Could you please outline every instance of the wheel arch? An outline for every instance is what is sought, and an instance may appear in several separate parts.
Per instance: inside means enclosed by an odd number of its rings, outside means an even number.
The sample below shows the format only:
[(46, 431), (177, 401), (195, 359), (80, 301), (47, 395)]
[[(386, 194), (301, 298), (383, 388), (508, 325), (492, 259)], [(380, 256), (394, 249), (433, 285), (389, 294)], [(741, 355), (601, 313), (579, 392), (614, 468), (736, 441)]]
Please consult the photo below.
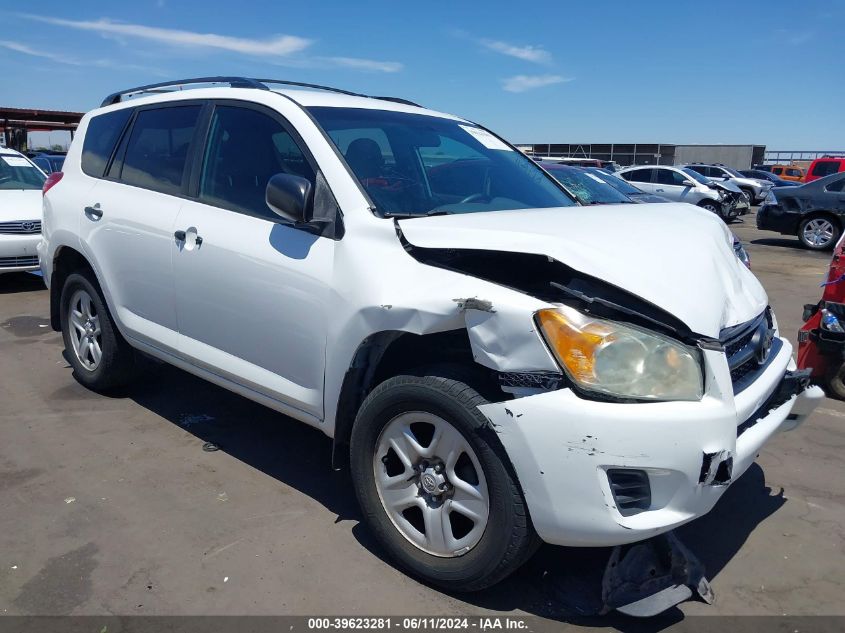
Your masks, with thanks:
[(360, 343), (344, 376), (338, 400), (333, 437), (332, 466), (336, 469), (344, 468), (348, 463), (349, 441), (357, 412), (364, 399), (378, 384), (391, 377), (407, 373), (418, 373), (426, 368), (458, 368), (473, 376), (475, 387), (485, 390), (497, 388), (494, 379), (495, 372), (475, 362), (468, 332), (465, 327), (436, 333), (420, 334), (395, 330), (381, 331), (370, 335)]
[(92, 265), (82, 253), (70, 246), (61, 246), (57, 250), (53, 258), (50, 280), (50, 326), (55, 331), (61, 331), (60, 314), (60, 300), (65, 281), (69, 275), (80, 270), (90, 271), (96, 280), (97, 276)]

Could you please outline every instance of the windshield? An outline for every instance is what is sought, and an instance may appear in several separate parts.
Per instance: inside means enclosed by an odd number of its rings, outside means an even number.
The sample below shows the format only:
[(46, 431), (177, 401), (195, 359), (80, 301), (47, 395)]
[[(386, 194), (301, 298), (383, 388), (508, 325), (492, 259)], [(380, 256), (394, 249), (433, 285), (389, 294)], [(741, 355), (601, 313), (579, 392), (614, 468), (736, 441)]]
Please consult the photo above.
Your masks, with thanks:
[(548, 172), (571, 192), (583, 204), (617, 204), (632, 203), (630, 199), (608, 183), (604, 178), (581, 168), (561, 165), (553, 164), (544, 166)]
[(326, 107), (310, 107), (309, 111), (329, 136), (376, 207), (381, 215), (410, 217), (437, 214), (574, 206), (576, 202), (528, 158), (483, 129), (468, 123), (439, 117), (381, 110)]
[(45, 180), (43, 173), (25, 158), (20, 156), (5, 154), (0, 154), (0, 190), (40, 190)]
[(742, 178), (745, 176), (738, 171), (732, 168), (728, 167), (723, 167), (723, 169), (733, 176)]
[(585, 171), (599, 177), (601, 179), (626, 196), (643, 194), (644, 192), (627, 181), (603, 169), (595, 168), (587, 168)]
[(710, 179), (707, 178), (696, 171), (692, 169), (688, 168), (682, 168), (683, 172), (691, 177), (698, 182), (702, 184), (708, 185), (710, 183)]

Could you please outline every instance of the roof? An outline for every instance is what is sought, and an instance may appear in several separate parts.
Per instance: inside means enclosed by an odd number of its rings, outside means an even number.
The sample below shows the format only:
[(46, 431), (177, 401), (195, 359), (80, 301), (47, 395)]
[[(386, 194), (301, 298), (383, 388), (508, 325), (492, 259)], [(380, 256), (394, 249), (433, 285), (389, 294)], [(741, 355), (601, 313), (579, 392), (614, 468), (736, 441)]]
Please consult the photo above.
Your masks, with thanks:
[(27, 158), (24, 154), (13, 149), (4, 146), (0, 146), (0, 156), (14, 156)]

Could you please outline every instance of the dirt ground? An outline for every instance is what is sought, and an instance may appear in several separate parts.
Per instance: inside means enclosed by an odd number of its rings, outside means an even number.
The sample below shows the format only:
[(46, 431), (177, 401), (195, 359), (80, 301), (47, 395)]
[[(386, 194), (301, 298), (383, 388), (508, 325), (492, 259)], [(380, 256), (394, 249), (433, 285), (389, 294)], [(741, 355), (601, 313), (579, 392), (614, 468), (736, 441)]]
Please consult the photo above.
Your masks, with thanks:
[[(61, 355), (61, 337), (48, 327), (48, 295), (37, 275), (4, 275), (0, 277), (0, 614), (418, 614), (530, 614), (552, 619), (570, 618), (593, 594), (609, 550), (580, 550), (545, 547), (518, 573), (492, 589), (474, 595), (447, 595), (414, 581), (392, 567), (360, 523), (348, 476), (329, 469), (331, 441), (320, 433), (178, 370), (163, 367), (116, 398), (96, 395), (77, 385)], [(679, 530), (681, 539), (705, 564), (718, 600), (713, 606), (690, 602), (672, 611), (675, 622), (689, 615), (776, 615), (845, 614), (842, 544), (845, 533), (845, 405), (828, 398), (800, 430), (776, 437), (709, 515)], [(794, 341), (804, 303), (817, 301), (829, 255), (804, 251), (796, 239), (756, 231), (752, 215), (732, 227), (747, 246), (754, 270), (767, 288), (783, 333)], [(219, 452), (202, 451), (207, 441), (220, 444)], [(610, 618), (607, 626), (620, 626), (620, 619)]]

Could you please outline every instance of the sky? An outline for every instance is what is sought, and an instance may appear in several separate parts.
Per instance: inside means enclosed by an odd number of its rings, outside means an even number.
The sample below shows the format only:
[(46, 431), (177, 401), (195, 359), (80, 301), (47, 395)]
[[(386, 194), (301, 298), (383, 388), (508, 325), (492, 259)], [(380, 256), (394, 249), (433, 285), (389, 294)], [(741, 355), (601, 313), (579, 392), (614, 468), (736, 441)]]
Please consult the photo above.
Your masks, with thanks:
[(651, 1), (463, 2), (300, 1), (136, 0), (129, 2), (0, 0), (0, 69), (0, 106), (86, 111), (96, 107), (107, 94), (123, 88), (173, 79), (213, 75), (268, 77), (330, 85), (362, 93), (398, 96), (481, 123), (515, 143), (689, 143), (764, 144), (771, 150), (845, 150), (845, 65), (842, 61), (842, 27), (845, 22), (845, 0)]

